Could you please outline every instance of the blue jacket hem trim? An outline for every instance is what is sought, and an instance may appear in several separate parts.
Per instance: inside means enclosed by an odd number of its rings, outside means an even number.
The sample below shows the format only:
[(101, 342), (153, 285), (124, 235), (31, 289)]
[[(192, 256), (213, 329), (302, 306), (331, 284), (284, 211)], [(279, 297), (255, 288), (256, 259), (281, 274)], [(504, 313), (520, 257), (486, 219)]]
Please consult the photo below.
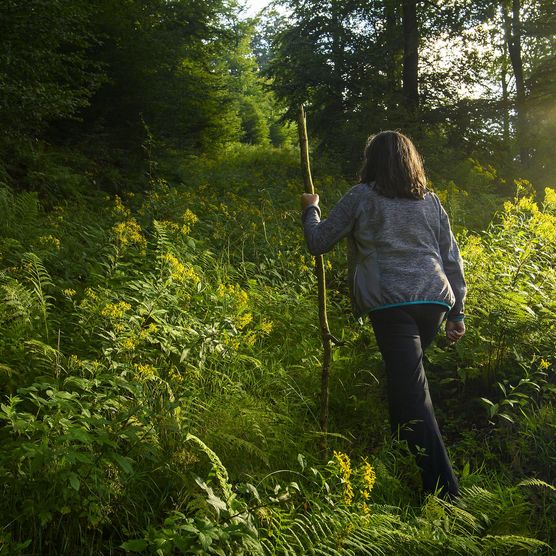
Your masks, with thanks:
[(447, 303), (439, 301), (432, 301), (424, 300), (422, 301), (418, 301), (404, 302), (393, 304), (382, 305), (369, 310), (368, 312), (372, 312), (383, 309), (399, 307), (411, 305), (428, 304), (432, 304), (441, 305), (447, 308), (448, 310), (452, 307)]

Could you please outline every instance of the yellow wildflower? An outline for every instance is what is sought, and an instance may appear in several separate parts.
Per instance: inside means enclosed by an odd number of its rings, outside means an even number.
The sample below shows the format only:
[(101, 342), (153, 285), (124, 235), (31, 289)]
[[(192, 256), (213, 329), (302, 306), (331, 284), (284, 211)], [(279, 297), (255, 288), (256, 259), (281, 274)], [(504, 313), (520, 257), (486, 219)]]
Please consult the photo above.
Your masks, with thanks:
[(556, 189), (552, 188), (545, 188), (544, 193), (545, 191), (545, 197), (544, 202), (547, 207), (552, 210), (556, 209)]
[(200, 277), (192, 267), (188, 265), (187, 266), (178, 260), (174, 255), (168, 253), (163, 256), (163, 260), (169, 263), (170, 269), (170, 275), (172, 279), (177, 282), (192, 282), (196, 285), (201, 281)]
[(270, 334), (273, 328), (273, 324), (272, 321), (263, 320), (260, 326), (261, 330), (264, 334)]
[(352, 472), (350, 459), (348, 455), (344, 453), (334, 451), (333, 455), (339, 468), (341, 480), (343, 484), (343, 500), (346, 505), (351, 505), (353, 498), (353, 488), (350, 480)]
[(82, 362), (81, 361), (76, 355), (72, 354), (68, 359), (68, 365), (72, 367), (76, 367), (80, 366)]
[(123, 222), (116, 224), (112, 229), (120, 246), (125, 248), (125, 247), (133, 245), (138, 247), (143, 251), (146, 247), (147, 243), (145, 238), (142, 234), (141, 228), (135, 219), (131, 218)]
[(185, 209), (187, 210), (183, 213), (182, 218), (183, 222), (187, 224), (193, 224), (197, 223), (199, 219), (190, 209)]
[(223, 340), (224, 344), (232, 349), (237, 351), (240, 347), (240, 343), (238, 339), (227, 336), (225, 336)]
[(246, 305), (248, 301), (249, 297), (246, 291), (242, 289), (239, 285), (234, 285), (234, 284), (226, 286), (227, 285), (220, 284), (216, 292), (217, 297), (222, 298), (231, 297), (233, 302), (237, 305), (241, 307)]
[(148, 338), (151, 334), (155, 334), (158, 330), (158, 326), (154, 323), (150, 323), (147, 327), (141, 330), (139, 334), (140, 338), (143, 339)]
[(116, 215), (121, 216), (125, 218), (129, 217), (131, 213), (129, 209), (124, 205), (121, 199), (117, 194), (114, 199), (114, 205), (113, 210)]
[(253, 347), (255, 343), (257, 338), (255, 333), (253, 331), (249, 331), (244, 337), (244, 342), (247, 346), (252, 347)]
[(47, 236), (43, 236), (39, 237), (39, 242), (41, 246), (46, 247), (46, 248), (51, 247), (59, 251), (61, 243), (59, 239), (51, 235), (45, 235)]
[(535, 234), (537, 236), (552, 242), (556, 239), (556, 218), (548, 213), (539, 212), (532, 217), (530, 224), (530, 228)]
[(93, 361), (88, 361), (90, 368), (93, 372), (97, 372), (98, 370), (102, 368), (102, 364), (100, 361), (96, 360), (91, 360)]
[(131, 309), (131, 305), (123, 301), (120, 302), (107, 304), (101, 311), (101, 315), (105, 317), (114, 319), (118, 319), (122, 318), (127, 311)]
[(533, 200), (531, 197), (523, 197), (521, 198), (520, 198), (517, 205), (519, 209), (529, 211), (534, 214), (538, 212), (539, 210), (537, 205)]
[(542, 358), (541, 359), (539, 363), (539, 369), (544, 370), (548, 369), (550, 366), (550, 362), (547, 361)]
[(183, 375), (179, 373), (179, 372), (176, 368), (172, 367), (169, 372), (169, 378), (175, 382), (180, 383), (181, 383), (185, 380), (184, 379)]
[(253, 319), (253, 317), (251, 313), (244, 313), (237, 318), (236, 323), (236, 327), (241, 330), (251, 323)]
[(229, 290), (232, 294), (239, 305), (244, 305), (247, 303), (248, 299), (248, 294), (238, 285), (231, 285), (233, 286), (229, 286)]
[(166, 220), (162, 220), (164, 221), (157, 221), (158, 223), (159, 224), (166, 228), (175, 232), (179, 232), (180, 228), (178, 224), (174, 222)]
[(137, 341), (132, 338), (129, 337), (124, 339), (122, 342), (122, 348), (126, 351), (134, 351), (137, 345)]
[(443, 205), (446, 205), (448, 201), (448, 194), (446, 190), (439, 190), (435, 191), (436, 194)]
[(525, 179), (514, 179), (514, 183), (516, 187), (517, 197), (521, 196), (530, 195), (534, 190), (533, 186), (529, 180)]
[(376, 480), (376, 473), (373, 467), (364, 459), (362, 467), (362, 478), (364, 487), (361, 493), (364, 499), (367, 499), (375, 484)]
[(134, 367), (140, 378), (144, 380), (153, 380), (156, 376), (156, 369), (152, 365), (146, 364), (135, 364)]
[(86, 288), (84, 294), (85, 292), (85, 297), (91, 300), (95, 301), (99, 298), (98, 297), (95, 291), (91, 288)]
[(308, 261), (307, 262), (305, 256), (301, 255), (300, 255), (299, 259), (301, 264), (300, 263), (300, 267), (299, 267), (301, 271), (305, 272), (309, 270)]

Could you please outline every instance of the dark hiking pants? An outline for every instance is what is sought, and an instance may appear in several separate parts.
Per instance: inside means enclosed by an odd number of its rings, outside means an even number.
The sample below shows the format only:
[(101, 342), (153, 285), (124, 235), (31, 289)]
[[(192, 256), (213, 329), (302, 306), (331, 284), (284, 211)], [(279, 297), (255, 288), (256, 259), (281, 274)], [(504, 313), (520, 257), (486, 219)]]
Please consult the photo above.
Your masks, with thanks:
[(378, 345), (385, 363), (387, 379), (387, 390), (392, 433), (407, 441), (410, 449), (415, 455), (422, 473), (423, 487), (426, 492), (433, 492), (439, 488), (443, 496), (456, 496), (458, 492), (458, 483), (451, 466), (434, 413), (423, 365), (423, 354), (434, 338), (443, 320), (446, 310), (441, 305), (431, 304), (417, 304), (379, 310), (369, 313)]

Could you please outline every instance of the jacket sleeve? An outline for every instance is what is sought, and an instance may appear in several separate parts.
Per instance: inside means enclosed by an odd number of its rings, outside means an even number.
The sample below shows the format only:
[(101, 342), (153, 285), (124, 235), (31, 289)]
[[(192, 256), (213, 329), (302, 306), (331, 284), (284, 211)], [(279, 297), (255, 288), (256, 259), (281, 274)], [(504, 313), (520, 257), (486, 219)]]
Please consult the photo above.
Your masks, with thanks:
[(464, 303), (467, 290), (464, 276), (463, 263), (456, 240), (451, 230), (448, 216), (445, 210), (439, 202), (440, 210), (440, 227), (439, 242), (440, 252), (445, 273), (455, 296), (455, 302), (453, 307), (448, 313), (448, 320), (454, 321), (463, 320), (464, 316)]
[(316, 256), (324, 253), (332, 249), (334, 245), (348, 235), (354, 226), (358, 201), (358, 196), (356, 191), (352, 187), (340, 200), (332, 209), (328, 217), (321, 221), (320, 216), (320, 209), (317, 205), (313, 204), (306, 207), (302, 214), (302, 219), (305, 237), (308, 248), (311, 254)]

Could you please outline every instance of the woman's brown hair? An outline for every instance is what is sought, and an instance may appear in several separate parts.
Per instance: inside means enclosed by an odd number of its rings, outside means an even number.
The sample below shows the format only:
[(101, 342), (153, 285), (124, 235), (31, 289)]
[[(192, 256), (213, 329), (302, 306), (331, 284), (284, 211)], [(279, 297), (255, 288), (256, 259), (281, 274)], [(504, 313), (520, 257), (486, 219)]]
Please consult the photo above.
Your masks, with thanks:
[(368, 183), (375, 182), (376, 190), (385, 197), (401, 197), (417, 199), (423, 199), (427, 191), (425, 174), (422, 159), (411, 140), (403, 134), (396, 131), (383, 131), (369, 138), (364, 153), (364, 162), (360, 172), (360, 179), (362, 183)]

